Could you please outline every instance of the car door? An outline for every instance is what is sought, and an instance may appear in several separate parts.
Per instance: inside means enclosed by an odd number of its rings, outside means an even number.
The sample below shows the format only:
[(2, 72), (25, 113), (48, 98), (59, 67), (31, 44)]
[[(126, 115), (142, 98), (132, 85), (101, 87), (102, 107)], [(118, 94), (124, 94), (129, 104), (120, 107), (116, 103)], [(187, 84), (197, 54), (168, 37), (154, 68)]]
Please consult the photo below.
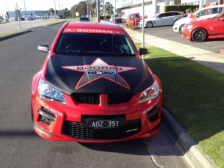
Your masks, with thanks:
[(222, 15), (215, 21), (214, 21), (212, 26), (213, 32), (215, 35), (223, 35), (224, 37), (224, 14)]
[(161, 13), (163, 14), (159, 14), (153, 22), (153, 25), (156, 26), (160, 26), (164, 25), (164, 19), (166, 15), (164, 14), (166, 13)]

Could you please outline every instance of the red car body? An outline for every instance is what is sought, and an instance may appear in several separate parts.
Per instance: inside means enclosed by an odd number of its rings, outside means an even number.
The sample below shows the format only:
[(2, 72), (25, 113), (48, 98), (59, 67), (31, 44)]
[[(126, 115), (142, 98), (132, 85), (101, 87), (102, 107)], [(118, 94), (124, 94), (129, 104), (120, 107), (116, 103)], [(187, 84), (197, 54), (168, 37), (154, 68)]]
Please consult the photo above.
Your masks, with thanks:
[(132, 13), (134, 14), (129, 14), (127, 17), (126, 21), (126, 25), (139, 25), (137, 24), (141, 21), (139, 20), (143, 20), (142, 19), (139, 14), (140, 13)]
[[(69, 141), (95, 143), (108, 142), (114, 142), (146, 137), (152, 136), (158, 132), (160, 128), (162, 104), (162, 89), (160, 81), (158, 77), (154, 75), (147, 65), (142, 59), (132, 40), (121, 26), (99, 23), (84, 23), (78, 22), (74, 23), (70, 23), (65, 23), (59, 31), (40, 70), (34, 75), (32, 83), (32, 106), (31, 110), (34, 127), (35, 132), (40, 136), (48, 140), (61, 141)], [(88, 33), (92, 35), (99, 34), (109, 34), (128, 37), (135, 51), (136, 55), (129, 58), (136, 61), (129, 61), (133, 66), (137, 60), (142, 68), (112, 65), (108, 62), (112, 59), (114, 63), (118, 59), (117, 64), (120, 62), (128, 62), (129, 57), (122, 58), (117, 56), (116, 57), (86, 56), (69, 55), (57, 54), (57, 48), (63, 36), (71, 34), (88, 35)], [(136, 88), (142, 91), (132, 95), (131, 99), (121, 103), (109, 104), (108, 101), (110, 95), (116, 92), (120, 89), (125, 93), (131, 91), (136, 82)], [(51, 87), (60, 91), (63, 95), (65, 103), (61, 103), (51, 98), (46, 97), (44, 98), (40, 96), (42, 84), (40, 87), (41, 81)], [(152, 82), (158, 83), (158, 96), (150, 100), (139, 103), (140, 97), (143, 97), (143, 91), (152, 84), (147, 82), (147, 73)], [(100, 69), (101, 66), (104, 69), (116, 69), (115, 77), (121, 79), (120, 83), (117, 78), (116, 81), (111, 78), (101, 75), (107, 71), (90, 71), (97, 72), (98, 77), (88, 75), (88, 82), (83, 84), (82, 81), (85, 77), (89, 69)], [(99, 102), (95, 104), (79, 102), (73, 94), (82, 94), (88, 92), (99, 93)], [(143, 68), (145, 75), (138, 74), (139, 78), (142, 82), (141, 84), (134, 75)], [(95, 122), (97, 124), (106, 123), (107, 128), (99, 126), (91, 125)], [(95, 60), (87, 64), (88, 59)], [(70, 81), (77, 79), (74, 84)], [(122, 122), (121, 126), (115, 123)], [(107, 124), (111, 123), (115, 126), (114, 127)], [(120, 97), (115, 97), (116, 102)], [(102, 65), (96, 65), (97, 61)], [(148, 86), (140, 86), (146, 83)], [(131, 74), (134, 78), (129, 78)], [(147, 96), (151, 94), (147, 92)], [(82, 62), (84, 65), (80, 65)], [(108, 71), (108, 73), (113, 71)]]
[(200, 42), (205, 40), (208, 39), (224, 38), (224, 14), (223, 12), (212, 18), (197, 21), (187, 24), (183, 27), (182, 36), (183, 39), (195, 41)]

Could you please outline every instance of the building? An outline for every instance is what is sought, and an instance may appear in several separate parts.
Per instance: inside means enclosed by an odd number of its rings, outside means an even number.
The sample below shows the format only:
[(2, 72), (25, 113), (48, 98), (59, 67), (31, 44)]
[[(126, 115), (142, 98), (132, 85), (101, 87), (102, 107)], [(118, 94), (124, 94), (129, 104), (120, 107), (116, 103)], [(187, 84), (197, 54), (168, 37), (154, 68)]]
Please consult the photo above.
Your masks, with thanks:
[(8, 11), (9, 17), (10, 18), (14, 17), (15, 18), (22, 17), (26, 18), (30, 16), (36, 17), (41, 16), (46, 16), (48, 15), (48, 11), (37, 10), (33, 11), (28, 11), (16, 10), (14, 11)]
[[(150, 17), (154, 16), (158, 13), (160, 13), (164, 12), (164, 6), (166, 5), (185, 4), (191, 4), (200, 5), (200, 1), (202, 3), (201, 6), (203, 7), (206, 2), (217, 2), (217, 4), (223, 4), (224, 0), (183, 0), (144, 0), (145, 4), (144, 8), (145, 12), (145, 16)], [(128, 14), (133, 13), (139, 13), (142, 17), (142, 0), (118, 0), (120, 1), (115, 0), (116, 2), (116, 9), (117, 13), (122, 13), (124, 18), (126, 18)]]

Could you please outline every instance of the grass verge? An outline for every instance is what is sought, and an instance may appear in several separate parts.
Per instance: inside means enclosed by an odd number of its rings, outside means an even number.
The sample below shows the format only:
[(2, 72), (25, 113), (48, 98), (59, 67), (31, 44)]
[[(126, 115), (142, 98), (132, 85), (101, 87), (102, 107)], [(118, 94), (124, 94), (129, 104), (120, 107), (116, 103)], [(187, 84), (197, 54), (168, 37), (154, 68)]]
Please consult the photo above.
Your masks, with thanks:
[[(223, 90), (224, 82), (224, 74), (208, 67), (202, 65), (198, 63), (156, 47), (148, 47), (149, 54), (145, 59), (146, 63), (150, 66), (151, 70), (160, 78), (163, 88), (163, 106), (171, 112), (175, 118), (197, 142), (202, 150), (214, 161), (217, 166), (224, 168), (224, 123), (223, 119), (224, 113), (224, 88)], [(141, 44), (137, 44), (138, 48)]]
[(0, 33), (0, 37), (4, 37), (10, 35), (15, 34), (26, 31), (27, 30), (20, 30), (16, 31), (12, 31), (4, 33)]

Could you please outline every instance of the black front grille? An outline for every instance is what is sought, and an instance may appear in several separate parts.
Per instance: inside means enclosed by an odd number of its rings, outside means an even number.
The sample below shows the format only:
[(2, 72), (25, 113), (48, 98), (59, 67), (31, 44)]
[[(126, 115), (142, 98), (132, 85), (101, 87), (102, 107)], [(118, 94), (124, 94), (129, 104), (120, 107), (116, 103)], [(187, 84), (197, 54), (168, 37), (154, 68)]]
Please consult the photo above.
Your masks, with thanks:
[(130, 101), (133, 95), (131, 94), (108, 94), (108, 104), (111, 104), (109, 105), (114, 104), (125, 103)]
[(100, 102), (100, 94), (84, 94), (78, 93), (74, 93), (71, 95), (75, 100), (75, 101), (79, 103), (92, 104), (99, 104)]
[(62, 134), (66, 135), (73, 138), (87, 140), (113, 140), (125, 138), (129, 137), (141, 131), (141, 126), (140, 119), (136, 119), (136, 120), (125, 121), (125, 122), (124, 126), (114, 128), (100, 129), (88, 128), (86, 123), (82, 122), (65, 121), (63, 125)]

